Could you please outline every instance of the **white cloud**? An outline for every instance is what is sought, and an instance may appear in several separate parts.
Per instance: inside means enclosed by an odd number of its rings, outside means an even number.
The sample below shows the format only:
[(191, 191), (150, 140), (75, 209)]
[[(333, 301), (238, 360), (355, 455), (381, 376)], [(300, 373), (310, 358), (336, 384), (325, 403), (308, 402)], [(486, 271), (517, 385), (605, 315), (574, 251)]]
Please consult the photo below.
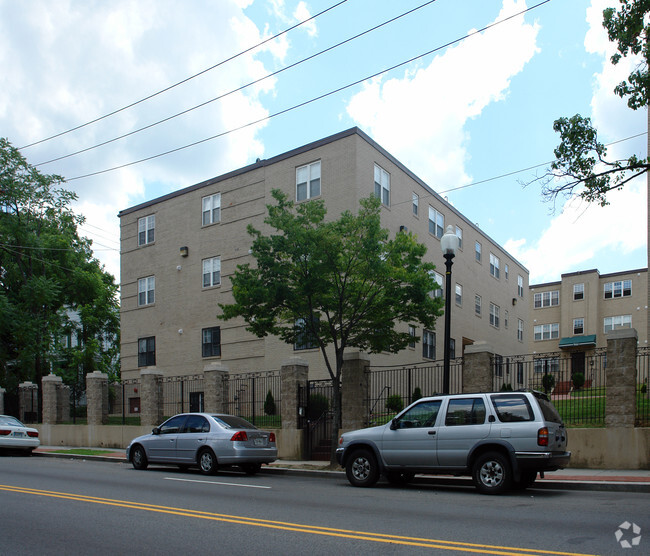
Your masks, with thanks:
[[(298, 21), (304, 21), (310, 18), (311, 14), (305, 2), (300, 0), (294, 12), (293, 17)], [(304, 24), (303, 27), (307, 33), (311, 37), (315, 37), (318, 33), (316, 23), (314, 19)]]
[[(439, 185), (446, 188), (471, 182), (464, 168), (468, 156), (467, 149), (468, 136), (464, 128), (469, 119), (478, 117), (487, 105), (506, 99), (511, 78), (520, 72), (537, 51), (536, 40), (538, 29), (537, 25), (526, 24), (523, 17), (517, 17), (493, 30), (472, 37), (438, 55), (426, 66), (405, 72), (404, 77), (385, 80), (379, 79), (366, 83), (362, 91), (351, 98), (347, 108), (348, 114), (377, 141), (410, 167), (426, 169), (420, 176), (435, 188)], [(496, 20), (502, 19), (526, 8), (524, 0), (504, 0), (502, 9)]]

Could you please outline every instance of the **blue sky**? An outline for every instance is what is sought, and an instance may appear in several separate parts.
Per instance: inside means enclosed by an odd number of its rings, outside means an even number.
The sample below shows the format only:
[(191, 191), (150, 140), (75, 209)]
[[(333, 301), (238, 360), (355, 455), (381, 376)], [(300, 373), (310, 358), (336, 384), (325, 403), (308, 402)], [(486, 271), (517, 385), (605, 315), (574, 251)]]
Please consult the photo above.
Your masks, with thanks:
[[(437, 0), (390, 24), (188, 114), (85, 153), (40, 166), (41, 172), (62, 174), (80, 197), (76, 208), (89, 219), (81, 231), (95, 242), (96, 254), (110, 272), (119, 276), (119, 210), (291, 149), (356, 125), (360, 127), (529, 268), (531, 283), (559, 280), (561, 273), (596, 267), (603, 273), (647, 267), (647, 199), (644, 179), (610, 196), (611, 206), (602, 208), (562, 199), (553, 207), (542, 200), (539, 185), (521, 186), (543, 171), (559, 140), (551, 126), (556, 117), (578, 114), (592, 117), (605, 144), (647, 132), (647, 111), (631, 112), (611, 90), (630, 70), (629, 59), (614, 69), (608, 61), (612, 49), (601, 26), (603, 7), (619, 5), (617, 0), (462, 0)], [(147, 96), (229, 58), (336, 4), (339, 0), (101, 1), (32, 1), (0, 0), (0, 132), (18, 148), (74, 127)], [(426, 0), (347, 0), (306, 24), (146, 102), (78, 130), (21, 150), (32, 164), (44, 162), (130, 132), (250, 83), (424, 4)], [(71, 179), (154, 155), (243, 126), (247, 127), (180, 152), (91, 177)], [(433, 53), (285, 114), (263, 119), (435, 49)], [(644, 155), (648, 137), (642, 135), (609, 148), (614, 156)], [(539, 4), (522, 16), (495, 23)]]

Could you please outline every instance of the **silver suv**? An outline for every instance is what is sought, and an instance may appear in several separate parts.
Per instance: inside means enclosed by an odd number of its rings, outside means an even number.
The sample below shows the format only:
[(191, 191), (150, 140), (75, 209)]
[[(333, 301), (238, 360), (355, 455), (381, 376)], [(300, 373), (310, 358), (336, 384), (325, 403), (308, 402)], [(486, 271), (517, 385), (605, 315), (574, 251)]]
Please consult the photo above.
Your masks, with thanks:
[(569, 463), (571, 453), (567, 451), (567, 432), (559, 414), (546, 395), (535, 391), (443, 395), (419, 399), (400, 413), (387, 424), (345, 433), (340, 437), (337, 453), (338, 463), (346, 469), (347, 478), (353, 486), (372, 487), (382, 474), (393, 484), (407, 483), (418, 473), (428, 473), (472, 476), (474, 484), (481, 493), (499, 494), (512, 488), (525, 489), (533, 484), (538, 474), (563, 468)]

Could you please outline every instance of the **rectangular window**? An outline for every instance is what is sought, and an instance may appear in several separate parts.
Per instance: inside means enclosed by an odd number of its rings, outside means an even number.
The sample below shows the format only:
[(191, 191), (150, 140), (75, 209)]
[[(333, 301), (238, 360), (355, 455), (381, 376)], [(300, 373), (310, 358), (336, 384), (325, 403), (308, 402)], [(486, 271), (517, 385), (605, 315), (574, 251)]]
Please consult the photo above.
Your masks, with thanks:
[(138, 220), (138, 246), (147, 245), (145, 244), (153, 243), (155, 238), (155, 215), (151, 215), (146, 217), (140, 218)]
[(504, 312), (504, 328), (506, 328), (507, 330), (509, 323), (509, 313), (506, 309)]
[(202, 202), (202, 225), (204, 226), (220, 222), (221, 194), (218, 193), (210, 196), (203, 197)]
[(479, 316), (481, 315), (482, 307), (482, 299), (480, 295), (475, 295), (475, 314)]
[(524, 293), (524, 281), (522, 276), (518, 274), (518, 287), (517, 285), (518, 291), (518, 296), (523, 299)]
[(297, 201), (301, 201), (319, 196), (321, 193), (321, 162), (317, 161), (308, 165), (303, 166), (296, 169), (296, 197)]
[(457, 305), (462, 306), (462, 285), (456, 283), (455, 288), (455, 301)]
[(138, 279), (138, 306), (143, 306), (153, 304), (155, 301), (155, 276), (149, 276), (149, 277)]
[(518, 319), (517, 337), (518, 341), (523, 342), (523, 336), (524, 332), (523, 327), (524, 329), (524, 324), (522, 319)]
[(632, 319), (631, 315), (619, 315), (621, 316), (604, 317), (604, 332), (606, 333), (611, 331), (617, 328), (632, 328)]
[(498, 279), (500, 278), (500, 262), (499, 258), (492, 253), (490, 253), (490, 274), (494, 277)]
[(442, 275), (435, 271), (430, 271), (432, 277), (438, 285), (439, 287), (429, 293), (432, 298), (442, 298), (444, 295), (444, 279)]
[(621, 281), (605, 283), (604, 288), (604, 295), (605, 299), (624, 297), (632, 296), (632, 291), (631, 280), (625, 280)]
[(455, 344), (455, 339), (451, 338), (449, 340), (450, 343), (449, 348), (450, 355), (450, 359), (455, 359), (456, 357)]
[(495, 326), (493, 327), (499, 328), (500, 324), (500, 307), (494, 304), (495, 303), (490, 303), (490, 325)]
[(436, 237), (441, 238), (444, 233), (444, 216), (436, 210), (433, 207), (429, 206), (429, 233), (436, 236)]
[(203, 287), (210, 287), (220, 285), (221, 281), (221, 273), (220, 256), (202, 260), (203, 268)]
[(580, 335), (584, 333), (584, 319), (582, 318), (575, 318), (577, 319), (573, 319), (573, 334), (576, 335)]
[(506, 280), (508, 280), (509, 276), (509, 265), (507, 264), (505, 264), (504, 271), (504, 275)]
[(154, 366), (156, 364), (155, 351), (155, 337), (138, 338), (138, 367)]
[(428, 330), (424, 330), (422, 338), (423, 350), (423, 357), (430, 359), (435, 359), (436, 343), (436, 337), (434, 332)]
[(375, 194), (385, 206), (390, 206), (390, 175), (381, 167), (375, 164), (374, 169), (374, 190)]
[(221, 356), (221, 346), (220, 327), (202, 328), (202, 357), (206, 357)]
[(536, 325), (534, 328), (534, 340), (539, 341), (555, 339), (559, 338), (559, 323), (550, 324)]
[(541, 374), (557, 373), (560, 369), (559, 362), (559, 358), (554, 357), (552, 358), (540, 358), (534, 360), (534, 372)]
[(475, 259), (477, 262), (481, 262), (482, 258), (482, 247), (480, 242), (475, 242)]
[(413, 192), (412, 201), (412, 210), (414, 215), (418, 217), (419, 211), (419, 198), (418, 194), (414, 193)]
[(456, 226), (456, 236), (458, 237), (459, 241), (459, 249), (461, 249), (462, 251), (463, 245), (463, 231), (461, 227)]
[(573, 287), (573, 297), (574, 301), (580, 300), (584, 299), (584, 283), (579, 283), (581, 284), (574, 284)]
[(409, 335), (412, 339), (409, 343), (409, 347), (411, 348), (415, 348), (415, 343), (416, 329), (414, 326), (410, 325), (408, 327), (408, 331)]
[(303, 317), (295, 320), (295, 327), (297, 331), (297, 337), (294, 346), (294, 350), (305, 350), (318, 348), (318, 344), (317, 339), (313, 332), (306, 327), (307, 321)]
[(542, 308), (554, 306), (559, 306), (559, 290), (553, 290), (555, 291), (542, 292), (534, 294), (534, 308)]

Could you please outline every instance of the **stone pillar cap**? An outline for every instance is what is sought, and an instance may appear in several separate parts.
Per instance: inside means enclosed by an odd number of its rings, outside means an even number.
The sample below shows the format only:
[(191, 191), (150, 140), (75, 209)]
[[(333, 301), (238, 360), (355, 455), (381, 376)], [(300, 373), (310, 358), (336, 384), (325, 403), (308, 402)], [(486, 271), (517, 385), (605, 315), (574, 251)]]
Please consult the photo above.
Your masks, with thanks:
[(100, 371), (95, 371), (91, 373), (86, 374), (86, 378), (96, 379), (95, 378), (101, 379), (102, 378), (108, 378), (107, 374)]
[(291, 356), (286, 360), (282, 363), (282, 367), (291, 366), (308, 366), (308, 362), (304, 359), (300, 357), (296, 356)]

